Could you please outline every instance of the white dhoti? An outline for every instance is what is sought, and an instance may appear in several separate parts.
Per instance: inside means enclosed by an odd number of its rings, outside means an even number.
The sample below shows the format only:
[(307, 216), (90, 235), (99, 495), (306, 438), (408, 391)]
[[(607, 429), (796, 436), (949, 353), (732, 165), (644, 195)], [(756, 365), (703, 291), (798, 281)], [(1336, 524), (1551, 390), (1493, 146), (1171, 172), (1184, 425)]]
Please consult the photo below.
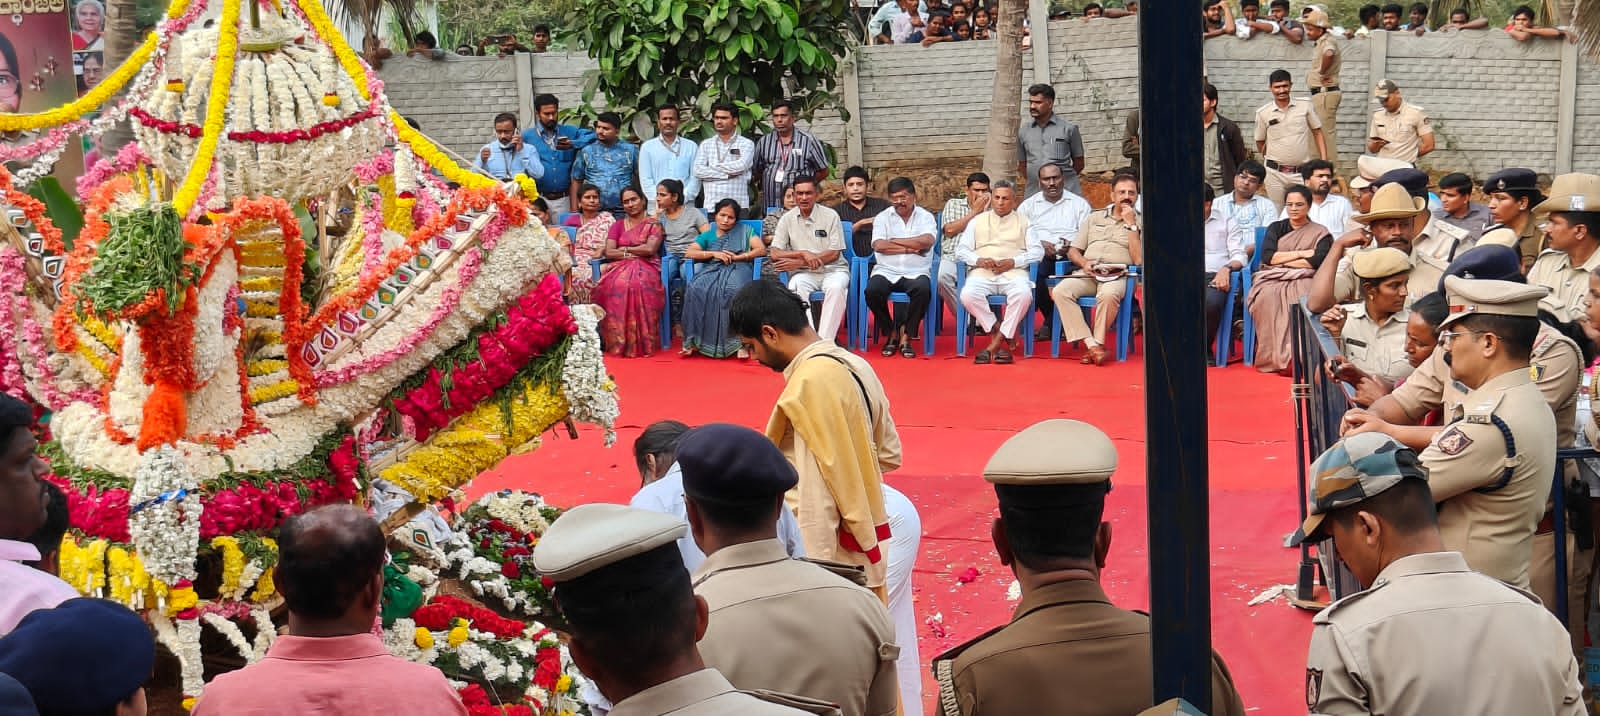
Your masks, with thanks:
[(960, 301), (970, 315), (976, 319), (984, 333), (992, 331), (997, 319), (988, 302), (988, 296), (1002, 294), (1006, 297), (1004, 317), (1001, 327), (1001, 335), (1008, 339), (1017, 338), (1017, 330), (1023, 320), (1029, 316), (1033, 301), (1033, 285), (1024, 272), (1020, 276), (1010, 272), (999, 276), (986, 276), (969, 272), (960, 291)]

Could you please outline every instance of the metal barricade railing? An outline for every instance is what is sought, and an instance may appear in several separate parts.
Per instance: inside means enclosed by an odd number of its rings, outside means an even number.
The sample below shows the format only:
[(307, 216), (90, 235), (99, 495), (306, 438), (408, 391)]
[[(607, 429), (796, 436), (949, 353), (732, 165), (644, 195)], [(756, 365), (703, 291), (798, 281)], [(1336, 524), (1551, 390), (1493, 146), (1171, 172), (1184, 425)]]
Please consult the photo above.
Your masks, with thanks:
[[(1554, 472), (1551, 497), (1552, 503), (1555, 584), (1556, 614), (1563, 624), (1567, 626), (1569, 615), (1568, 582), (1567, 527), (1567, 489), (1565, 465), (1567, 460), (1580, 460), (1600, 457), (1600, 452), (1592, 448), (1562, 448), (1557, 450), (1557, 460)], [(1587, 510), (1589, 506), (1580, 502), (1574, 509)], [(1579, 535), (1580, 547), (1584, 537)]]
[[(1303, 299), (1292, 308), (1291, 337), (1293, 349), (1292, 374), (1292, 394), (1295, 406), (1296, 455), (1299, 515), (1302, 523), (1307, 516), (1308, 470), (1310, 462), (1338, 440), (1343, 416), (1354, 404), (1354, 388), (1334, 379), (1327, 369), (1332, 357), (1340, 353), (1337, 342), (1309, 309)], [(1355, 579), (1339, 561), (1331, 540), (1325, 540), (1317, 546), (1324, 580), (1335, 600), (1359, 589)], [(1318, 563), (1310, 555), (1311, 545), (1303, 543), (1295, 596), (1301, 601), (1312, 601)]]

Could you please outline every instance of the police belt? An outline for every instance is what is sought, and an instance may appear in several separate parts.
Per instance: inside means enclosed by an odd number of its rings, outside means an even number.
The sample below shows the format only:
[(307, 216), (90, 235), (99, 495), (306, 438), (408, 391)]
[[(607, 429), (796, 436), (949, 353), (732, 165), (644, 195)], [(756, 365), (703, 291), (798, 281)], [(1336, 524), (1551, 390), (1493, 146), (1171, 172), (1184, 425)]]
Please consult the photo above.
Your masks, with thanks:
[(1340, 87), (1336, 85), (1321, 87), (1310, 87), (1310, 94), (1316, 95), (1322, 92), (1339, 92), (1341, 91)]

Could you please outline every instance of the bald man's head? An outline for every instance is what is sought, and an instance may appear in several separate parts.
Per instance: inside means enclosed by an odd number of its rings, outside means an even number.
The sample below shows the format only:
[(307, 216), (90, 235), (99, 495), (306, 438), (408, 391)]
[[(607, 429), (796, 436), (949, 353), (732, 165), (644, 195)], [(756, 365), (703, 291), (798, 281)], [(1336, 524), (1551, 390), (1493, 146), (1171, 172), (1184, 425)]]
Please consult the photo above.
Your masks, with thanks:
[[(311, 620), (334, 620), (349, 616), (359, 622), (361, 613), (378, 608), (367, 598), (375, 579), (380, 583), (385, 556), (384, 536), (377, 522), (363, 510), (351, 505), (330, 505), (290, 518), (280, 527), (279, 542), (280, 553), (275, 579), (292, 614)], [(369, 628), (371, 619), (369, 615), (366, 619)]]

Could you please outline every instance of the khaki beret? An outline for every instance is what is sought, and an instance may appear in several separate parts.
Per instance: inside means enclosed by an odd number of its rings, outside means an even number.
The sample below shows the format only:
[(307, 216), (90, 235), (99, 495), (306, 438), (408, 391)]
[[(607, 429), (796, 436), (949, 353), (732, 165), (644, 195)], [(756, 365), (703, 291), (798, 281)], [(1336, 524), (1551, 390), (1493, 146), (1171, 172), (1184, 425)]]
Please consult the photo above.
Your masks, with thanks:
[(571, 581), (601, 568), (674, 542), (688, 533), (687, 522), (672, 515), (614, 504), (594, 503), (575, 507), (561, 515), (538, 542), (533, 551), (534, 566), (540, 574), (558, 583)]
[(1480, 279), (1467, 279), (1456, 276), (1447, 276), (1443, 283), (1449, 308), (1449, 314), (1440, 326), (1448, 325), (1462, 318), (1472, 315), (1496, 315), (1536, 317), (1539, 309), (1539, 301), (1549, 293), (1545, 287), (1507, 281)]
[(1398, 159), (1378, 157), (1374, 155), (1361, 155), (1357, 160), (1358, 176), (1350, 182), (1352, 188), (1360, 189), (1369, 186), (1381, 176), (1395, 169), (1412, 167), (1413, 165)]
[(1511, 248), (1516, 248), (1520, 241), (1520, 236), (1514, 231), (1509, 228), (1503, 226), (1485, 232), (1479, 239), (1478, 245), (1493, 245)]
[(1356, 276), (1366, 279), (1380, 279), (1411, 271), (1412, 266), (1406, 253), (1394, 247), (1384, 247), (1355, 253), (1351, 260), (1352, 269)]
[(1007, 439), (991, 457), (984, 469), (984, 478), (994, 485), (1035, 486), (1095, 484), (1109, 481), (1117, 466), (1117, 453), (1111, 440), (1099, 429), (1085, 422), (1066, 419), (1051, 419), (1034, 424)]

